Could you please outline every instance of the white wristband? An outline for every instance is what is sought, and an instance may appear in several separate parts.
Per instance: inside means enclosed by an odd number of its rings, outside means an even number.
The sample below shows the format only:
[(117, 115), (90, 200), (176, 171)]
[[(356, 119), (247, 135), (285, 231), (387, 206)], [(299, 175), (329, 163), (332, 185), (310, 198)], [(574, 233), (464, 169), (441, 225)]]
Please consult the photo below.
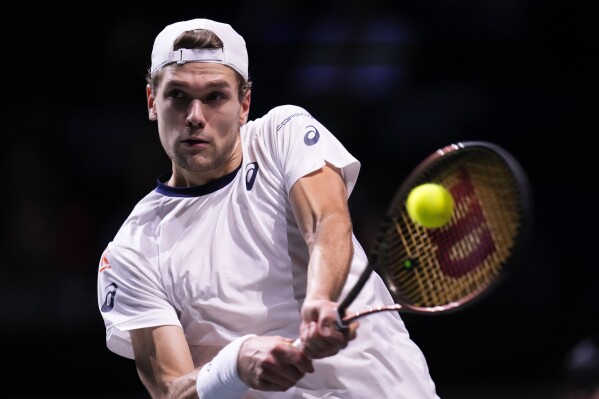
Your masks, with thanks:
[(238, 374), (237, 367), (238, 356), (241, 346), (245, 340), (256, 335), (250, 334), (236, 339), (221, 349), (219, 353), (208, 363), (201, 368), (196, 381), (196, 389), (200, 399), (240, 399), (249, 388), (241, 379)]

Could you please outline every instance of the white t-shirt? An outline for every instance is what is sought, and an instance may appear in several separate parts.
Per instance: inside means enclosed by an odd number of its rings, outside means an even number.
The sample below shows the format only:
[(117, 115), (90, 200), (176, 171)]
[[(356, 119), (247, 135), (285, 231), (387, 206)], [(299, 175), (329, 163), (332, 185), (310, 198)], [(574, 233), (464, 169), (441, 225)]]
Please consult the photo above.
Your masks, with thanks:
[[(243, 160), (238, 170), (206, 185), (186, 188), (165, 186), (168, 175), (159, 179), (157, 187), (139, 202), (102, 255), (98, 278), (98, 304), (105, 323), (107, 347), (121, 356), (133, 358), (129, 330), (164, 325), (175, 325), (183, 328), (197, 367), (210, 359), (201, 359), (202, 353), (213, 353), (236, 338), (248, 334), (279, 335), (294, 339), (299, 336), (300, 308), (305, 295), (309, 254), (292, 212), (288, 198), (290, 189), (299, 178), (324, 166), (326, 161), (342, 170), (349, 196), (357, 180), (360, 164), (326, 128), (299, 106), (285, 105), (273, 109), (263, 117), (249, 122), (241, 128)], [(428, 399), (437, 397), (425, 360), (420, 350), (410, 338), (397, 312), (383, 312), (361, 319), (357, 338), (335, 356), (314, 361), (315, 372), (307, 375), (286, 392), (263, 392), (250, 389), (244, 398), (385, 398)], [(349, 308), (356, 310), (394, 302), (378, 275), (374, 274)], [(349, 276), (341, 297), (351, 289), (367, 263), (366, 255), (354, 236), (354, 255)]]

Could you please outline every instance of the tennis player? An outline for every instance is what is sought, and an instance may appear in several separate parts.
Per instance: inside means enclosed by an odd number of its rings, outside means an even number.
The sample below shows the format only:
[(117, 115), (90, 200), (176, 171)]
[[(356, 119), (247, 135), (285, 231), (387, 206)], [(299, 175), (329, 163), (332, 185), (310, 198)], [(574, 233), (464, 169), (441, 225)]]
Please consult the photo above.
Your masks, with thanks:
[[(172, 164), (172, 170), (157, 178), (157, 186), (138, 203), (101, 256), (98, 278), (98, 305), (105, 323), (107, 348), (117, 354), (134, 360), (141, 380), (153, 398), (249, 399), (254, 398), (388, 398), (423, 399), (438, 398), (424, 357), (408, 333), (397, 312), (386, 312), (361, 319), (342, 332), (335, 328), (337, 301), (348, 292), (368, 262), (365, 253), (353, 234), (347, 200), (357, 180), (360, 164), (329, 131), (304, 108), (292, 105), (277, 106), (260, 118), (249, 121), (251, 90), (245, 41), (230, 25), (205, 19), (193, 19), (168, 25), (155, 39), (146, 89), (149, 119), (156, 122), (161, 143)], [(394, 302), (382, 281), (375, 273), (351, 306), (357, 309)], [(292, 344), (299, 336), (301, 345)]]

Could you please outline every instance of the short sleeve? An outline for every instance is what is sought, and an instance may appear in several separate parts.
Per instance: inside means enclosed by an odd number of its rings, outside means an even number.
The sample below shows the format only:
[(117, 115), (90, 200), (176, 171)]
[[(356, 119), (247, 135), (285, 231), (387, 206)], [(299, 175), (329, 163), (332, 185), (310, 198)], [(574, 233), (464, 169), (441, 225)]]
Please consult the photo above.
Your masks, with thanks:
[(168, 300), (159, 280), (156, 266), (152, 263), (156, 258), (152, 255), (154, 251), (149, 245), (143, 245), (137, 250), (111, 242), (103, 253), (99, 267), (97, 291), (99, 307), (106, 326), (106, 341), (108, 349), (122, 356), (133, 359), (134, 357), (129, 334), (129, 330), (165, 325), (181, 325), (175, 310)]
[(286, 105), (272, 109), (268, 115), (271, 120), (268, 140), (269, 140), (275, 161), (279, 164), (283, 176), (285, 187), (288, 193), (295, 182), (302, 177), (321, 168), (327, 163), (341, 169), (349, 197), (356, 183), (360, 168), (360, 163), (325, 126), (313, 117), (303, 108), (291, 105)]

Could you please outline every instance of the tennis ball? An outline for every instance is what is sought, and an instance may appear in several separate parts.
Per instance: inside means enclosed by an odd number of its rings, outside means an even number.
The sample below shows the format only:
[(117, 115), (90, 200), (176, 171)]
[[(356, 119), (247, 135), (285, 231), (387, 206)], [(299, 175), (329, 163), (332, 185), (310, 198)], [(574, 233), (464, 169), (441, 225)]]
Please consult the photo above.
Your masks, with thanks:
[(409, 215), (412, 221), (426, 228), (437, 228), (442, 226), (450, 220), (453, 213), (454, 205), (453, 197), (447, 189), (441, 185), (433, 183), (426, 183), (417, 186), (412, 189), (409, 194), (406, 201), (406, 207)]

